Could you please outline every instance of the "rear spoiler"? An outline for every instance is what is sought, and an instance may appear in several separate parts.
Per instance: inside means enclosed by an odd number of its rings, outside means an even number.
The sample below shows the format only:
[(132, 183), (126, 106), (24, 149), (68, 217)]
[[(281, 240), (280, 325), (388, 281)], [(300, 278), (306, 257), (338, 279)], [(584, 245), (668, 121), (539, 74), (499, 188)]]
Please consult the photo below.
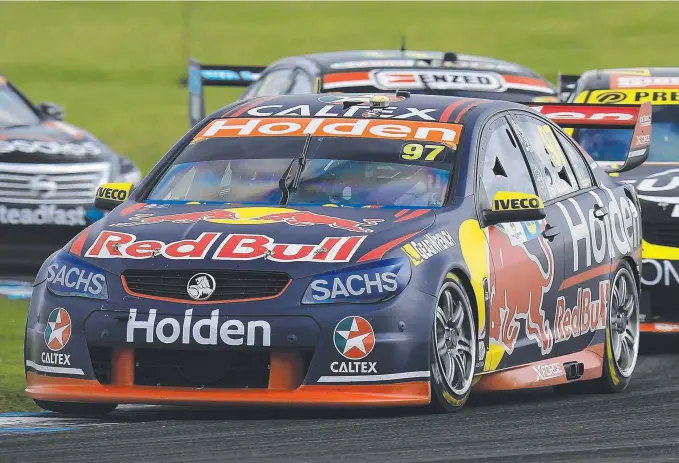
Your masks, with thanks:
[(205, 110), (203, 86), (209, 86), (242, 87), (246, 87), (258, 79), (265, 66), (241, 66), (219, 65), (208, 65), (202, 64), (196, 60), (191, 58), (188, 65), (188, 79), (187, 83), (189, 94), (189, 114), (190, 122), (192, 127), (205, 117)]
[(556, 103), (552, 104), (528, 105), (534, 110), (549, 118), (554, 122), (564, 128), (587, 128), (634, 129), (632, 139), (624, 166), (618, 169), (605, 169), (609, 172), (625, 172), (637, 167), (647, 160), (650, 148), (652, 117), (652, 106), (650, 102), (645, 102), (640, 105), (613, 105)]
[(580, 75), (563, 74), (559, 73), (558, 78), (558, 90), (561, 101), (566, 101), (573, 92)]

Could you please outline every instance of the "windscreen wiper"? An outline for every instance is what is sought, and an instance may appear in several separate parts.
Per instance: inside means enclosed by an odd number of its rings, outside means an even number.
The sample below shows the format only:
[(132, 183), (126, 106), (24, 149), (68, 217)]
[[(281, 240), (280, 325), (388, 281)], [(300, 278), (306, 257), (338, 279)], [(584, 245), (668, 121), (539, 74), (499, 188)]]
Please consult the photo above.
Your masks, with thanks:
[[(287, 205), (289, 198), (291, 192), (295, 192), (298, 188), (301, 176), (306, 166), (307, 161), (306, 156), (309, 148), (312, 135), (308, 134), (306, 138), (304, 146), (300, 155), (298, 158), (294, 158), (284, 172), (279, 181), (279, 188), (282, 194), (280, 204), (283, 205)], [(297, 163), (299, 165), (290, 182), (290, 173), (293, 167)]]

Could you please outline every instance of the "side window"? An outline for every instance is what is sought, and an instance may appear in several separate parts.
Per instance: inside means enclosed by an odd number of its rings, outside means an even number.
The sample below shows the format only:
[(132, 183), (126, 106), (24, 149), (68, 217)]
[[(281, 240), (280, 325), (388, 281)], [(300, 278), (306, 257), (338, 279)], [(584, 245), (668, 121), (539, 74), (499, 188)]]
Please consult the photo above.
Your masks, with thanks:
[(269, 96), (285, 94), (291, 86), (292, 71), (291, 69), (278, 69), (270, 72), (263, 76), (254, 96)]
[(313, 82), (310, 76), (305, 72), (300, 70), (295, 74), (293, 83), (288, 93), (291, 94), (305, 94), (314, 93)]
[(525, 149), (538, 190), (539, 196), (545, 200), (553, 199), (577, 191), (578, 185), (573, 172), (563, 152), (550, 125), (540, 120), (524, 114), (513, 114), (517, 135)]
[(485, 129), (482, 138), (480, 154), (483, 160), (482, 183), (487, 197), (487, 201), (491, 201), (497, 191), (505, 191), (520, 192), (536, 194), (531, 176), (522, 153), (506, 119), (502, 117), (494, 121)]
[(570, 163), (581, 190), (593, 186), (591, 172), (587, 163), (580, 151), (574, 146), (570, 140), (561, 133), (557, 133), (557, 137)]

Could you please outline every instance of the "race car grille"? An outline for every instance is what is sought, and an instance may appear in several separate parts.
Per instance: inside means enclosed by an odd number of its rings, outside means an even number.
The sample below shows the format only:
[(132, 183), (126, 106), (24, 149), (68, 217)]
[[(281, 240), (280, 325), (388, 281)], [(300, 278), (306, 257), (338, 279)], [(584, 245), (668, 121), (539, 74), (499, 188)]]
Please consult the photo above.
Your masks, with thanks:
[(149, 349), (135, 349), (135, 361), (134, 384), (142, 386), (212, 388), (269, 388), (270, 354), (266, 352), (233, 352), (198, 350), (187, 350)]
[(676, 223), (672, 224), (652, 223), (643, 223), (643, 238), (648, 242), (653, 244), (676, 247), (679, 247), (679, 228)]
[(192, 277), (199, 273), (206, 273), (213, 277), (215, 282), (214, 291), (208, 298), (204, 299), (205, 302), (229, 302), (269, 298), (274, 298), (284, 291), (290, 281), (289, 275), (279, 272), (216, 270), (211, 270), (202, 272), (194, 270), (188, 271), (127, 270), (123, 274), (123, 281), (129, 293), (135, 295), (143, 297), (172, 299), (190, 302), (197, 302), (189, 296), (187, 286)]
[(93, 202), (96, 189), (100, 185), (108, 180), (110, 163), (52, 164), (36, 164), (0, 163), (0, 203), (27, 204), (88, 204)]

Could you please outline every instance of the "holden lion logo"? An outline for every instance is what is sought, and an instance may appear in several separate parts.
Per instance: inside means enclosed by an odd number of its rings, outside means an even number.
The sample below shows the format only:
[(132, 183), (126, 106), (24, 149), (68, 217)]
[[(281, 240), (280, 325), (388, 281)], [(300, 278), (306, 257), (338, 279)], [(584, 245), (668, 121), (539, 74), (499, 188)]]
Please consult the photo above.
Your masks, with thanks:
[(45, 343), (50, 350), (54, 351), (58, 351), (64, 348), (70, 339), (71, 331), (71, 317), (65, 308), (57, 308), (52, 310), (48, 318), (44, 334)]
[(198, 273), (190, 278), (187, 284), (187, 293), (192, 299), (200, 301), (208, 299), (214, 292), (216, 288), (216, 283), (214, 278), (210, 274), (204, 273)]
[(375, 338), (373, 329), (370, 323), (364, 318), (357, 316), (349, 316), (340, 321), (337, 325), (334, 331), (334, 344), (339, 353), (344, 357), (351, 360), (359, 360), (368, 356), (373, 349), (375, 342)]

